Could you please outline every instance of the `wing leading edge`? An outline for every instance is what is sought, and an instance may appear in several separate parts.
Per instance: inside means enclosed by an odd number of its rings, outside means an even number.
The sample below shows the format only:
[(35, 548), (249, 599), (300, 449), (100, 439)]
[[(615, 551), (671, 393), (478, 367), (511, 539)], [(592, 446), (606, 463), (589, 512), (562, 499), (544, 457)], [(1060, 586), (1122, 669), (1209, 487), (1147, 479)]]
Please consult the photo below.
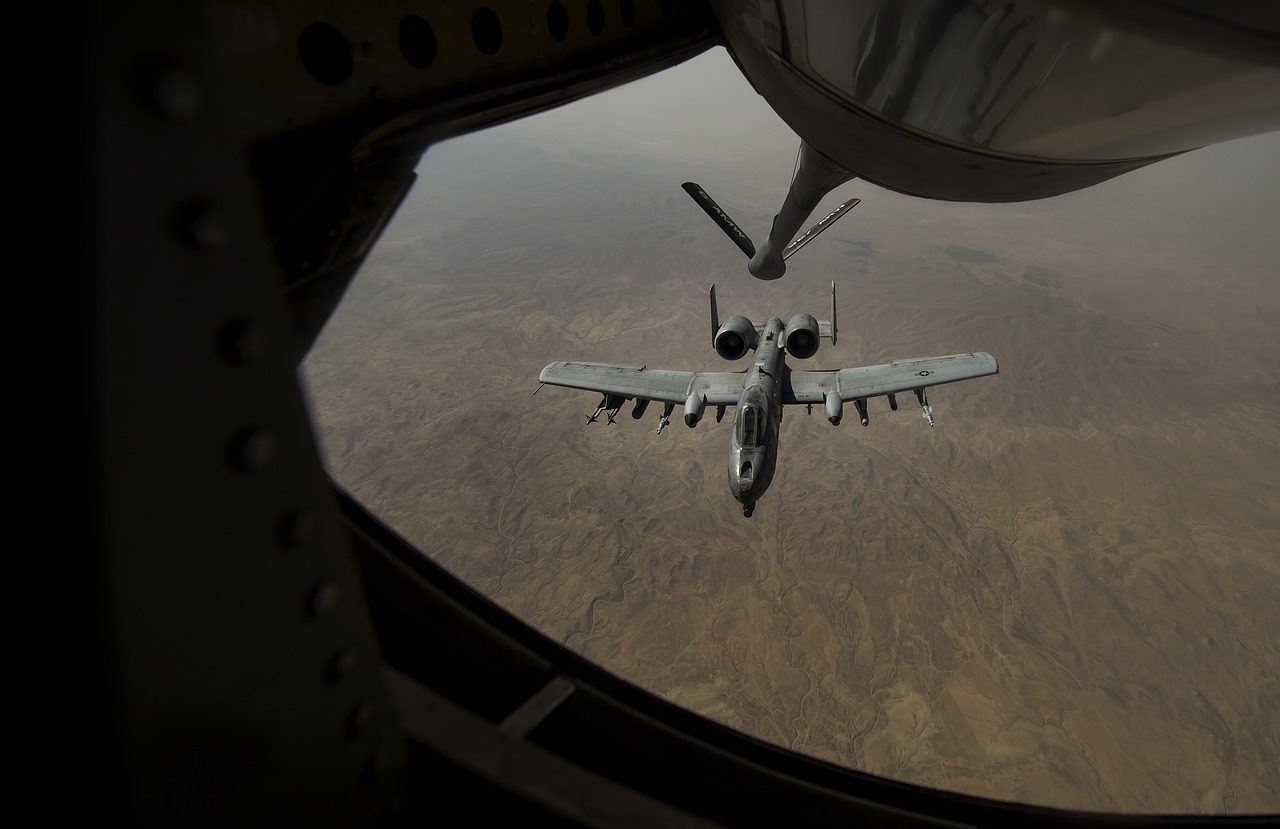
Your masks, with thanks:
[(561, 361), (546, 366), (538, 376), (541, 383), (597, 392), (620, 397), (652, 400), (683, 405), (690, 396), (696, 393), (703, 398), (706, 404), (715, 406), (736, 405), (743, 389), (745, 372), (689, 372), (649, 369), (645, 366), (586, 362), (569, 362)]
[(998, 362), (990, 353), (977, 352), (966, 354), (899, 360), (886, 364), (829, 371), (791, 371), (783, 390), (783, 403), (788, 404), (822, 403), (827, 393), (834, 390), (844, 402), (891, 394), (895, 394), (999, 373)]
[[(933, 357), (898, 360), (886, 364), (825, 371), (789, 371), (783, 385), (782, 400), (784, 404), (823, 403), (828, 392), (835, 391), (844, 402), (890, 394), (896, 394), (999, 373), (998, 361), (986, 351)], [(608, 395), (681, 404), (696, 392), (709, 405), (736, 405), (743, 389), (745, 372), (692, 372), (650, 369), (642, 365), (560, 361), (546, 366), (539, 375), (540, 383), (596, 392)]]

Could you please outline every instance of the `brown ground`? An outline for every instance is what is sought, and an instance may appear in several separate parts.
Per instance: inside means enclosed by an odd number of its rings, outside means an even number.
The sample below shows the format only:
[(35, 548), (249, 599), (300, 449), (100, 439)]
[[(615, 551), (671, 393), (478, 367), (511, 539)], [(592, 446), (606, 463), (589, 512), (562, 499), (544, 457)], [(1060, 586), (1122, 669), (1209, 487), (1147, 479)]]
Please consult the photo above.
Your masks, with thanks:
[[(695, 177), (754, 235), (763, 231), (783, 191), (794, 139), (770, 137), (699, 167), (621, 140), (607, 146), (552, 139), (534, 121), (432, 150), (419, 184), (307, 362), (317, 427), (334, 476), (428, 554), (558, 641), (677, 703), (784, 746), (878, 774), (995, 797), (1077, 808), (1169, 812), (1280, 811), (1280, 449), (1277, 244), (1261, 230), (1184, 206), (1154, 185), (1104, 188), (1032, 205), (979, 206), (924, 203), (853, 182), (832, 199), (860, 195), (865, 202), (796, 258), (779, 283), (751, 281), (737, 253), (677, 186)], [(869, 428), (788, 410), (777, 479), (748, 521), (725, 487), (726, 422), (656, 433), (656, 406), (637, 424), (626, 409), (617, 426), (584, 423), (597, 397), (550, 386), (531, 398), (541, 366), (570, 357), (693, 370), (726, 368), (707, 345), (706, 285), (717, 281), (722, 313), (825, 315), (827, 280), (839, 282), (841, 340), (809, 362), (823, 369), (974, 349), (998, 356), (1001, 375), (934, 390), (938, 427), (929, 429), (911, 405), (894, 414), (874, 400)], [(750, 173), (770, 162), (779, 175)]]

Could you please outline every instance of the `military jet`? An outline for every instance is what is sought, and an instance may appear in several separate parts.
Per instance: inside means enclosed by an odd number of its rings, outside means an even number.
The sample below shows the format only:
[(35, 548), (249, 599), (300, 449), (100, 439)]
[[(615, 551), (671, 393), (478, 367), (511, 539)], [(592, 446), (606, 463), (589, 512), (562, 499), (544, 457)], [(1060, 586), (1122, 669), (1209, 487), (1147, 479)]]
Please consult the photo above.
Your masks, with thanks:
[(797, 239), (792, 238), (825, 195), (837, 186), (854, 178), (854, 174), (802, 141), (796, 171), (779, 213), (775, 215), (769, 234), (758, 249), (747, 234), (741, 229), (701, 186), (693, 182), (685, 182), (682, 187), (748, 258), (748, 271), (758, 279), (775, 280), (784, 275), (788, 259), (861, 201), (856, 197), (842, 203)]
[(892, 411), (898, 411), (897, 394), (914, 393), (927, 423), (934, 426), (934, 416), (925, 391), (929, 387), (998, 373), (998, 362), (991, 354), (980, 352), (893, 361), (886, 364), (825, 371), (791, 370), (784, 358), (809, 359), (817, 352), (821, 337), (837, 342), (835, 286), (831, 284), (831, 321), (819, 321), (809, 314), (796, 314), (784, 323), (778, 316), (759, 326), (736, 314), (720, 325), (714, 283), (710, 289), (711, 342), (718, 355), (733, 362), (755, 352), (750, 368), (735, 372), (690, 372), (650, 369), (646, 366), (589, 362), (554, 362), (541, 370), (539, 389), (548, 384), (602, 393), (602, 399), (587, 422), (596, 422), (602, 412), (612, 424), (625, 402), (635, 399), (632, 417), (640, 420), (652, 400), (663, 403), (657, 433), (664, 431), (676, 404), (683, 403), (685, 425), (695, 428), (708, 406), (716, 408), (716, 422), (722, 421), (727, 406), (736, 406), (728, 456), (728, 487), (748, 519), (773, 478), (779, 444), (779, 429), (783, 405), (823, 406), (828, 421), (837, 426), (842, 420), (844, 403), (852, 402), (864, 427), (869, 423), (867, 400), (885, 395)]

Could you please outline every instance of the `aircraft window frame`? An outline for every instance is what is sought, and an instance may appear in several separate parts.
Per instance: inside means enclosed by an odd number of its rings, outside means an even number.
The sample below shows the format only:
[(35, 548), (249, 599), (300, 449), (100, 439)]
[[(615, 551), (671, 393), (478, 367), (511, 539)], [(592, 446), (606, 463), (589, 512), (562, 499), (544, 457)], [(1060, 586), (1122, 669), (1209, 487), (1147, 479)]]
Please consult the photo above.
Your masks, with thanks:
[[(763, 407), (756, 404), (749, 404), (740, 408), (735, 421), (737, 439), (740, 447), (754, 449), (763, 444), (763, 435), (766, 425), (766, 416)], [(748, 432), (748, 420), (752, 421), (750, 425), (752, 431)]]

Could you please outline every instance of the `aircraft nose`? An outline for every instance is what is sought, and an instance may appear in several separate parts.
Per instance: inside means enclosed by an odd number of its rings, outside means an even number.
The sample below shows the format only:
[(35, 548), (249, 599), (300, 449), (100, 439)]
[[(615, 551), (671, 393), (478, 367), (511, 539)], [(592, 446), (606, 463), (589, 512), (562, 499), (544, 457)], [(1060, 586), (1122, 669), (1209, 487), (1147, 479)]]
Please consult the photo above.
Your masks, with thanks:
[(744, 504), (758, 500), (756, 468), (754, 461), (748, 458), (742, 458), (735, 467), (731, 465), (729, 479), (730, 489), (735, 499)]

